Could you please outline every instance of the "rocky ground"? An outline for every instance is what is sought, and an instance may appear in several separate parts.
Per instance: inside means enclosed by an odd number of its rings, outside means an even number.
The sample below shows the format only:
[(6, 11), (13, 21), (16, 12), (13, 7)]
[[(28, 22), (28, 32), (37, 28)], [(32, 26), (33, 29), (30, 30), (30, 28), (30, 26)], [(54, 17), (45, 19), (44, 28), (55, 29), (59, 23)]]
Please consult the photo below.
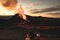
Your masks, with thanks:
[[(60, 40), (60, 34), (59, 31), (60, 31), (60, 29), (56, 28), (56, 29), (48, 29), (48, 28), (46, 28), (44, 29), (44, 28), (39, 29), (36, 27), (36, 28), (33, 28), (31, 25), (30, 26), (29, 25), (25, 25), (25, 29), (24, 26), (23, 26), (20, 24), (20, 25), (17, 25), (17, 26), (15, 25), (15, 26), (4, 26), (4, 27), (0, 26), (0, 40), (25, 40), (26, 35), (29, 30), (32, 30), (32, 31), (37, 32), (38, 31), (41, 34), (41, 40)], [(29, 26), (29, 27), (26, 26)], [(30, 27), (30, 29), (29, 28)], [(41, 27), (41, 26), (40, 26)], [(37, 29), (36, 28), (37, 28)]]

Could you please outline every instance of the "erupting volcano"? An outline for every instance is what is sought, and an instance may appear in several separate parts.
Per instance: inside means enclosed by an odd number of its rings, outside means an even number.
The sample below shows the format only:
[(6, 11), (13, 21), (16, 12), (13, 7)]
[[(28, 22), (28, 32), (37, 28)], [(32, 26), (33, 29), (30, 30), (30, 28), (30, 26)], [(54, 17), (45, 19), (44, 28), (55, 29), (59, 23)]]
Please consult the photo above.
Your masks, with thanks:
[(24, 10), (20, 4), (20, 8), (18, 10), (19, 16), (21, 16), (26, 22), (27, 20)]
[[(24, 10), (21, 5), (16, 5), (18, 4), (17, 0), (0, 0), (0, 15), (4, 16), (5, 14), (5, 16), (14, 15), (17, 13), (19, 14), (19, 16), (25, 20), (26, 20), (26, 16), (25, 15)], [(18, 8), (18, 6), (19, 6), (19, 7)]]

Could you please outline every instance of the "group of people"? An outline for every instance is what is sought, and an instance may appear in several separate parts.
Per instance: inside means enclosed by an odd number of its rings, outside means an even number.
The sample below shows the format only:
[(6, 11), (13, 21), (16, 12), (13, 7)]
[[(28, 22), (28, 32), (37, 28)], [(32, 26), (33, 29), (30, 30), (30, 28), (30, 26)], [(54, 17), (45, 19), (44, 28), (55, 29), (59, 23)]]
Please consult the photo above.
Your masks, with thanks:
[[(32, 34), (32, 35), (27, 34), (25, 40), (41, 40), (41, 37), (39, 33), (38, 33), (35, 35)], [(32, 35), (33, 35), (33, 36)]]

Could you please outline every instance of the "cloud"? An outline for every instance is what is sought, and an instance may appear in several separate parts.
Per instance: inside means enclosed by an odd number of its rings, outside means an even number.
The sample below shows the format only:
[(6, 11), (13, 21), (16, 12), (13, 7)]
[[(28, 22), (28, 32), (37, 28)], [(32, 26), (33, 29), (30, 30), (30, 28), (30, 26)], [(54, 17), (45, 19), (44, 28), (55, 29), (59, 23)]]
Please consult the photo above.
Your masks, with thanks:
[(15, 8), (17, 4), (17, 0), (9, 0), (5, 1), (7, 0), (2, 0), (2, 3), (1, 3), (3, 7), (5, 7), (9, 10), (11, 10)]
[(60, 5), (58, 6), (53, 7), (42, 9), (36, 9), (30, 10), (30, 12), (35, 13), (39, 13), (50, 12), (56, 11), (60, 11)]
[(34, 9), (30, 10), (30, 14), (34, 16), (40, 16), (45, 17), (56, 18), (60, 18), (60, 5), (58, 6), (53, 7), (42, 9)]
[[(60, 12), (57, 12), (53, 13), (48, 13), (42, 14), (42, 17), (46, 17), (56, 18), (60, 18)], [(43, 16), (43, 15), (44, 15), (45, 16)]]
[(29, 6), (36, 6), (40, 4), (37, 2), (33, 2), (29, 4), (31, 5)]
[(38, 2), (30, 2), (32, 3), (28, 3), (28, 7), (27, 5), (26, 8), (32, 9), (36, 8), (39, 4)]
[(58, 16), (59, 15), (60, 17), (60, 12), (56, 12), (54, 13), (45, 13), (48, 15)]

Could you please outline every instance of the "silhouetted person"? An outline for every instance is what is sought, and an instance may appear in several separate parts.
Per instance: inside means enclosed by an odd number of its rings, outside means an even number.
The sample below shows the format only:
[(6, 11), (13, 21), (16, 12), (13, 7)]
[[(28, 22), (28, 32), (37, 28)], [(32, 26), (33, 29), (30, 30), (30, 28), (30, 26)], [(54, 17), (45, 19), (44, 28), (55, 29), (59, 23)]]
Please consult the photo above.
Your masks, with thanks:
[(34, 32), (32, 31), (28, 32), (30, 33), (30, 39), (33, 40), (34, 40)]
[(40, 34), (38, 32), (35, 37), (35, 40), (41, 40)]
[(31, 35), (27, 34), (25, 40), (30, 40), (30, 36)]

